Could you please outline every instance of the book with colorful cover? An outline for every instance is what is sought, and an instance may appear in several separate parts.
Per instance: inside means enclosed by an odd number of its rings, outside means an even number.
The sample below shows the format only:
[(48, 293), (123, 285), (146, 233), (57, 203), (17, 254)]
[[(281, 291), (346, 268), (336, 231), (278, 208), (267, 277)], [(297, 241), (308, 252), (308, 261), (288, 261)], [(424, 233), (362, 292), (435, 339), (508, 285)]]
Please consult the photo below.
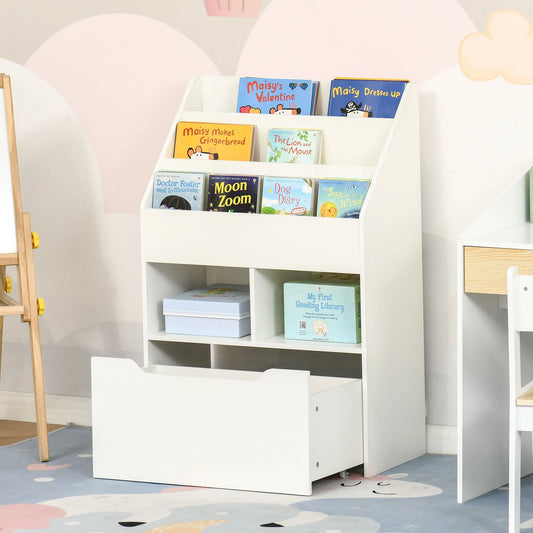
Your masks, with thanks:
[(333, 218), (358, 218), (370, 185), (370, 180), (334, 179), (326, 178), (319, 181), (317, 197), (317, 216)]
[(154, 173), (153, 186), (153, 194), (152, 207), (156, 208), (186, 210), (203, 210), (204, 206), (206, 174), (202, 173), (186, 172), (162, 171), (158, 171)]
[(267, 162), (313, 164), (319, 163), (321, 154), (322, 144), (322, 130), (316, 129), (293, 129), (270, 129), (268, 133), (268, 140), (266, 158)]
[(328, 116), (342, 116), (352, 118), (363, 118), (367, 117), (382, 118), (394, 118), (408, 80), (366, 79), (336, 78), (331, 81), (328, 111)]
[(181, 121), (177, 123), (174, 151), (174, 158), (189, 159), (242, 161), (251, 161), (253, 156), (254, 134), (254, 126), (246, 124), (217, 123)]
[(267, 214), (296, 215), (305, 215), (309, 216), (313, 214), (313, 191), (314, 193), (313, 180), (310, 178), (303, 178), (263, 176), (261, 205), (260, 214)]
[(288, 339), (330, 342), (361, 343), (361, 292), (359, 276), (340, 276), (328, 275), (317, 278), (313, 276), (304, 279), (284, 283), (283, 291), (284, 295), (284, 336)]
[(237, 113), (247, 113), (303, 115), (313, 115), (315, 111), (318, 86), (318, 82), (314, 80), (243, 77), (239, 81), (239, 85), (237, 101)]
[(209, 178), (209, 182), (207, 200), (207, 211), (257, 213), (257, 209), (260, 187), (260, 176), (253, 175), (233, 175), (211, 174)]

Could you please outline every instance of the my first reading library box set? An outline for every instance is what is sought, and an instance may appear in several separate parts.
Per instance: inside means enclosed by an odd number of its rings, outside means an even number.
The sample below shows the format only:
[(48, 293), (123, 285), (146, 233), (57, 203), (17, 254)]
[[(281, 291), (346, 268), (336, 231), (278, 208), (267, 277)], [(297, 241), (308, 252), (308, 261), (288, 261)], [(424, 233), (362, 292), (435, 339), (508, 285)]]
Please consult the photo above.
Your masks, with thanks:
[[(293, 210), (273, 196), (254, 213), (212, 212), (193, 208), (200, 192), (191, 176), (162, 178), (172, 190), (163, 191), (157, 208), (153, 207), (155, 176), (147, 184), (141, 207), (141, 262), (143, 305), (143, 365), (127, 358), (93, 357), (93, 473), (95, 477), (309, 495), (314, 481), (363, 464), (365, 476), (373, 476), (425, 453), (425, 428), (418, 100), (415, 86), (407, 83), (401, 97), (388, 96), (399, 104), (394, 118), (379, 118), (376, 103), (362, 114), (328, 115), (330, 81), (321, 80), (313, 103), (314, 114), (305, 115), (306, 106), (290, 98), (293, 84), (303, 95), (313, 87), (303, 80), (289, 80), (278, 102), (266, 79), (260, 80), (250, 97), (268, 100), (268, 112), (250, 112), (260, 106), (248, 100), (249, 113), (238, 112), (239, 77), (203, 76), (192, 79), (173, 120), (153, 172), (203, 174), (206, 198), (211, 175), (260, 176), (265, 198), (265, 178), (288, 179), (310, 180), (315, 187), (327, 179), (360, 180), (370, 184), (358, 218), (295, 214), (276, 216)], [(192, 157), (174, 158), (177, 124), (181, 122), (253, 125), (252, 157), (241, 160), (224, 159), (223, 144), (203, 145), (200, 139), (186, 143)], [(244, 287), (248, 298), (242, 309), (171, 309), (166, 305), (167, 316), (200, 324), (200, 334), (165, 332), (164, 301), (197, 289), (227, 288), (231, 285)], [(268, 162), (268, 133), (270, 129), (322, 130), (322, 139), (319, 163)], [(310, 279), (315, 273), (324, 277), (312, 280), (297, 301), (309, 303), (312, 292), (320, 303), (317, 317), (299, 315), (298, 321), (314, 332), (314, 321), (321, 339), (288, 339), (292, 326), (284, 326), (285, 308), (297, 299), (284, 293), (284, 285)], [(337, 295), (325, 288), (325, 273), (359, 277), (360, 294)], [(245, 324), (249, 301), (250, 333), (228, 338), (207, 329), (204, 319), (215, 320), (227, 331)], [(355, 342), (343, 342), (336, 328), (343, 310), (356, 316), (349, 331)], [(330, 214), (341, 211), (333, 188), (323, 212)], [(343, 102), (340, 107), (363, 110), (366, 104), (353, 92), (354, 105)], [(362, 342), (356, 342), (359, 312)], [(241, 141), (249, 136), (235, 133), (231, 138)], [(390, 261), (393, 254), (401, 253), (401, 260)]]

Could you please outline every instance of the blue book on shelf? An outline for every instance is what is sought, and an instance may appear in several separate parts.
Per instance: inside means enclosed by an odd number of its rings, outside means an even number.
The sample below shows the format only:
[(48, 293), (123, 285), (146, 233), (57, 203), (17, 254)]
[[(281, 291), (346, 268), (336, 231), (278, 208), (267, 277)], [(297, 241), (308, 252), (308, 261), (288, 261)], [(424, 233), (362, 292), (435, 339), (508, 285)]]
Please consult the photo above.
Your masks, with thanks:
[(305, 115), (313, 115), (315, 111), (318, 82), (311, 80), (245, 77), (239, 79), (239, 85), (237, 101), (237, 113), (247, 113)]
[(158, 171), (154, 173), (153, 186), (153, 194), (152, 207), (156, 208), (186, 210), (203, 210), (204, 206), (206, 174), (202, 173), (166, 171)]
[(327, 178), (319, 180), (317, 199), (317, 216), (333, 218), (359, 218), (360, 212), (370, 185), (370, 181), (366, 180), (332, 179)]
[(366, 79), (335, 78), (331, 81), (328, 111), (329, 116), (341, 116), (351, 118), (365, 118), (369, 117), (380, 118), (394, 118), (397, 109), (405, 88), (408, 82), (407, 80)]

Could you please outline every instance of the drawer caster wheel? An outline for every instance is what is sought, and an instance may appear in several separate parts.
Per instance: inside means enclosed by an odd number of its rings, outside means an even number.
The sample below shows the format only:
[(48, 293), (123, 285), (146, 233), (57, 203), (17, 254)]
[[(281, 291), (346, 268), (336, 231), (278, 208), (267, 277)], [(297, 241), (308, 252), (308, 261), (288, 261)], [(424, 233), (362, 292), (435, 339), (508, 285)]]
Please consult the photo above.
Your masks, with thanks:
[(10, 277), (8, 276), (5, 277), (4, 289), (5, 293), (9, 294), (10, 293), (12, 292), (12, 281)]
[(339, 473), (339, 477), (342, 479), (348, 479), (349, 475), (349, 471), (345, 470), (340, 472)]

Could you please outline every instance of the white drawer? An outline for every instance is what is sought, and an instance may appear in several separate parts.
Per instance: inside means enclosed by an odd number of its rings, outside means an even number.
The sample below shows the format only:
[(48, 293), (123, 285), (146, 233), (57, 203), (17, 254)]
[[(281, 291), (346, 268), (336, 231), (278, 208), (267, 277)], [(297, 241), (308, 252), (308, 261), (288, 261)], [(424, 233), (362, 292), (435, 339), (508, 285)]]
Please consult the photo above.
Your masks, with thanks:
[(362, 410), (361, 379), (312, 376), (308, 371), (272, 369), (262, 372), (154, 365), (143, 369), (130, 359), (94, 357), (92, 361), (93, 469), (94, 477), (150, 482), (310, 495), (313, 481), (363, 463)]

